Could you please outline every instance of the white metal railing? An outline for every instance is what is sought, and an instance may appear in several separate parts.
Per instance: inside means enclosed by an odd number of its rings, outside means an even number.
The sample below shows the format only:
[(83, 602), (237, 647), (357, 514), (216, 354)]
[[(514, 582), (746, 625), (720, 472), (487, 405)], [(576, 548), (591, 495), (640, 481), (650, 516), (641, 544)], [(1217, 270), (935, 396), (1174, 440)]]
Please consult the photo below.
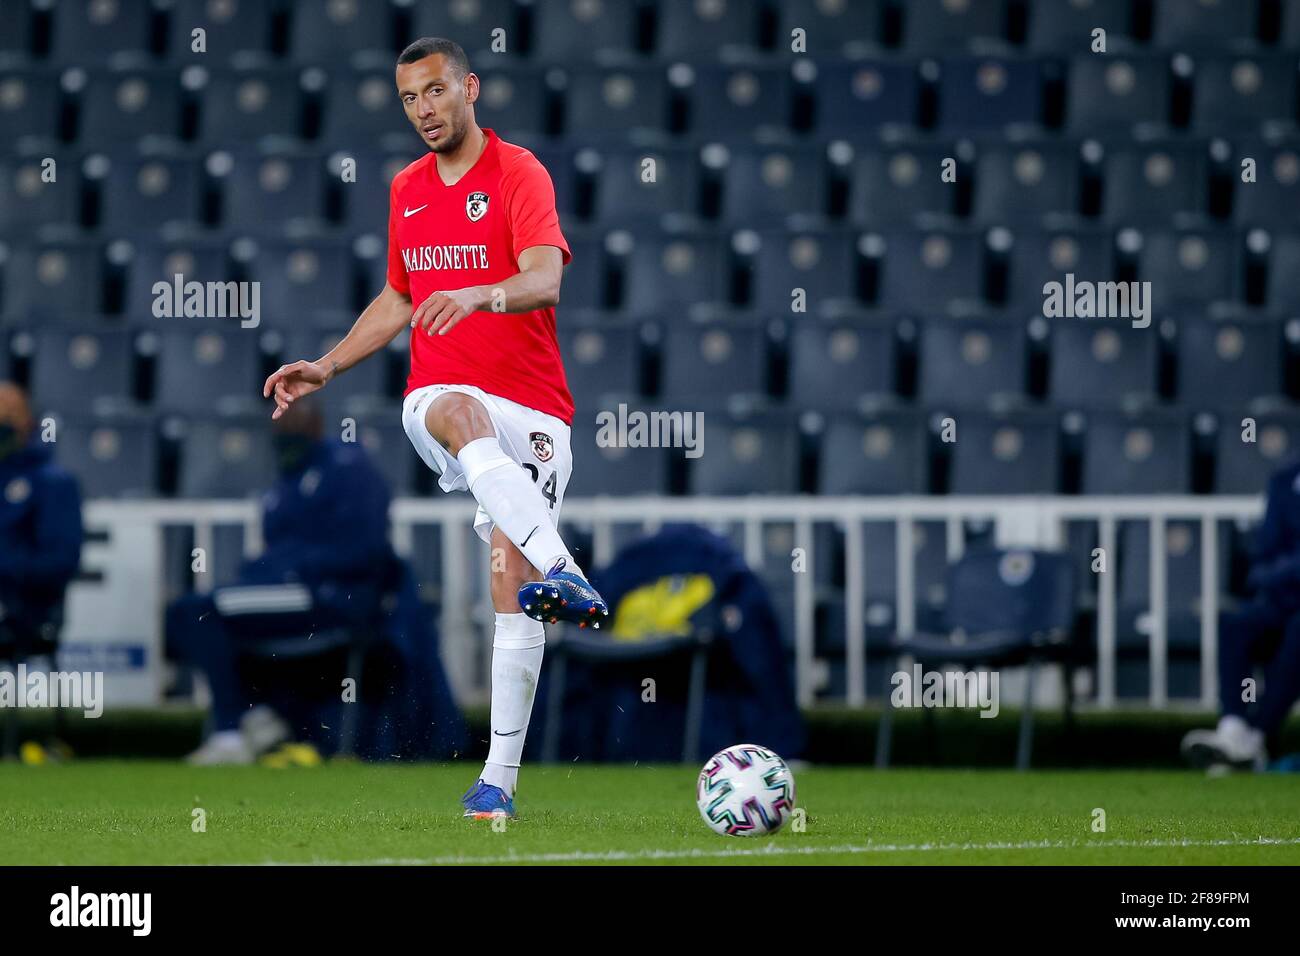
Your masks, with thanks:
[[(918, 522), (943, 522), (948, 561), (962, 554), (965, 521), (991, 522), (998, 545), (1055, 548), (1064, 546), (1067, 522), (1095, 522), (1108, 565), (1097, 581), (1096, 703), (1099, 708), (1113, 707), (1116, 700), (1117, 613), (1116, 594), (1117, 529), (1120, 521), (1146, 521), (1149, 527), (1150, 705), (1160, 709), (1168, 704), (1166, 676), (1168, 623), (1166, 525), (1171, 520), (1199, 521), (1201, 557), (1201, 703), (1213, 707), (1217, 692), (1217, 624), (1219, 600), (1218, 521), (1255, 521), (1262, 515), (1263, 497), (1191, 496), (1115, 497), (1024, 496), (756, 497), (694, 498), (648, 497), (570, 499), (565, 502), (564, 521), (592, 532), (593, 566), (612, 559), (615, 528), (625, 525), (651, 532), (665, 522), (690, 521), (712, 527), (739, 526), (745, 558), (755, 568), (763, 561), (763, 532), (768, 525), (793, 525), (795, 547), (804, 549), (805, 573), (793, 573), (797, 694), (801, 705), (813, 704), (818, 688), (818, 662), (815, 657), (814, 526), (827, 522), (845, 531), (847, 703), (859, 707), (866, 701), (865, 545), (862, 526), (872, 522), (893, 523), (896, 567), (895, 625), (902, 636), (915, 632), (916, 579), (915, 538)], [(391, 510), (394, 546), (401, 555), (412, 554), (415, 528), (432, 525), (440, 528), (443, 595), (473, 595), (475, 582), (486, 579), (488, 563), (472, 535), (473, 502), (464, 496), (397, 500)], [(217, 525), (243, 526), (245, 554), (255, 554), (260, 546), (259, 505), (251, 501), (206, 501), (90, 502), (86, 510), (87, 526), (112, 532), (115, 526), (149, 524), (160, 549), (164, 525), (192, 525), (197, 547), (211, 548)], [(441, 628), (444, 661), (454, 689), (462, 700), (483, 696), (479, 659), (489, 651), (472, 619), (477, 606), (469, 600), (441, 602)], [(200, 575), (200, 589), (212, 586)]]

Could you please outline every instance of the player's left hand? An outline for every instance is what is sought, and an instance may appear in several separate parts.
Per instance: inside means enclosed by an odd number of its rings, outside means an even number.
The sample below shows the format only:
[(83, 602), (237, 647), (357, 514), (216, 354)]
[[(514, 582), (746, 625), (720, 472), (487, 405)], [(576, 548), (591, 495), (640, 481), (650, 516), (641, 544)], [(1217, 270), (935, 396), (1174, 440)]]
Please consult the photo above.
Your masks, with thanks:
[(479, 287), (470, 287), (465, 289), (435, 292), (422, 302), (413, 313), (411, 323), (412, 328), (424, 329), (429, 335), (444, 334), (460, 321), (472, 312), (479, 310), (486, 304)]

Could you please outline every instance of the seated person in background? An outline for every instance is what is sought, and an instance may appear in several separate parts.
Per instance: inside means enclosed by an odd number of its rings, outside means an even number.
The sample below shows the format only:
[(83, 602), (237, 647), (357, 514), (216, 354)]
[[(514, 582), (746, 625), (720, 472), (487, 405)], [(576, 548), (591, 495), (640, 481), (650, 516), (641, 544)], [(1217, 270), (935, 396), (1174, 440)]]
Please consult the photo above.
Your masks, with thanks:
[[(1270, 739), (1274, 738), (1300, 694), (1300, 462), (1274, 473), (1268, 486), (1266, 512), (1258, 534), (1248, 585), (1255, 592), (1251, 602), (1238, 610), (1220, 615), (1219, 644), (1220, 702), (1223, 714), (1215, 730), (1195, 730), (1184, 736), (1182, 754), (1196, 766), (1225, 765), (1261, 769), (1266, 762)], [(1255, 691), (1254, 672), (1257, 665), (1263, 666), (1263, 691)]]
[(319, 406), (299, 400), (274, 424), (279, 480), (263, 499), (263, 553), (243, 565), (236, 585), (216, 588), (210, 595), (187, 595), (168, 608), (166, 629), (169, 657), (205, 672), (212, 693), (214, 732), (190, 758), (195, 763), (246, 763), (290, 735), (290, 728), (249, 699), (261, 690), (242, 684), (238, 668), (240, 640), (314, 634), (332, 628), (368, 625), (381, 616), (380, 603), (396, 560), (387, 538), (387, 515), (390, 497), (383, 478), (359, 444), (325, 439)]
[(0, 660), (54, 653), (61, 620), (65, 589), (78, 572), (83, 535), (80, 492), (75, 478), (52, 461), (54, 442), (43, 442), (35, 429), (26, 396), (16, 385), (0, 381)]

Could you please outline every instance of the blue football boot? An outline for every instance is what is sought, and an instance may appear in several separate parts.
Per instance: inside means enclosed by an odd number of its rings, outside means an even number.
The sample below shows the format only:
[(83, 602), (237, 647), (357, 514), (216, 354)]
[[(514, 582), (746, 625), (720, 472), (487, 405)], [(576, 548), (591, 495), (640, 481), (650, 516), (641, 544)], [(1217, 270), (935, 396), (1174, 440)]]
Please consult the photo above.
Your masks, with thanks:
[(462, 797), (465, 818), (479, 820), (492, 819), (498, 817), (514, 819), (516, 814), (512, 798), (508, 797), (501, 788), (487, 784), (480, 778)]
[(568, 622), (578, 624), (579, 628), (598, 629), (609, 614), (607, 606), (600, 596), (581, 574), (565, 569), (567, 561), (562, 558), (545, 574), (544, 580), (526, 583), (519, 589), (518, 596), (521, 609), (530, 618), (546, 623)]

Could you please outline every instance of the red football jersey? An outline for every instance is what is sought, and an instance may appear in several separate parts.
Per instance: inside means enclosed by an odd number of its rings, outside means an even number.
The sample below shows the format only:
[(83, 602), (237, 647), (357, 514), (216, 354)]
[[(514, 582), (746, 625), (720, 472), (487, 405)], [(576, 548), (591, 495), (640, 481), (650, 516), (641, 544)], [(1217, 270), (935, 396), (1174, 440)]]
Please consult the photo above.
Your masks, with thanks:
[[(559, 225), (552, 182), (546, 170), (529, 150), (500, 140), (491, 129), (483, 129), (488, 143), (475, 163), (455, 185), (446, 186), (439, 176), (435, 154), (430, 153), (403, 169), (391, 182), (387, 281), (394, 289), (408, 294), (416, 307), (434, 292), (500, 282), (519, 272), (518, 255), (529, 247), (543, 245), (559, 247), (566, 265), (572, 257)], [(574, 410), (559, 352), (554, 308), (521, 313), (476, 312), (457, 323), (447, 334), (430, 336), (422, 329), (412, 329), (410, 347), (411, 368), (406, 392), (431, 384), (468, 384), (571, 423)]]

